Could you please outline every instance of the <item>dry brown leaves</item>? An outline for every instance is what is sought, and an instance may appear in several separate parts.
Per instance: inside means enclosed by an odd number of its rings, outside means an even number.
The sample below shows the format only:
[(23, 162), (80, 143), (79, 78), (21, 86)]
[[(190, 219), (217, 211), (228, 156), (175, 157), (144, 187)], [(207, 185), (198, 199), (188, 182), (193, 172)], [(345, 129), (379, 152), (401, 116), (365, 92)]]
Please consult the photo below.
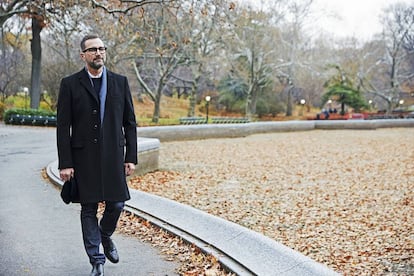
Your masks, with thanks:
[(180, 275), (187, 276), (198, 276), (202, 275), (209, 276), (234, 276), (234, 274), (226, 272), (222, 269), (220, 264), (214, 256), (205, 254), (197, 247), (191, 244), (185, 242), (177, 236), (174, 236), (129, 212), (125, 211), (120, 218), (118, 225), (118, 232), (131, 236), (133, 236), (143, 241), (151, 244), (158, 248), (168, 261), (176, 261), (181, 264), (177, 271)]
[[(404, 275), (414, 274), (414, 129), (381, 129), (372, 131), (352, 130), (311, 131), (255, 135), (244, 138), (220, 139), (162, 143), (160, 153), (160, 171), (133, 178), (130, 187), (179, 201), (257, 231), (300, 252), (346, 275), (377, 275), (381, 274)], [(190, 265), (187, 272), (197, 269), (197, 265)]]
[[(213, 256), (202, 252), (199, 248), (192, 244), (187, 243), (180, 238), (171, 234), (128, 211), (124, 211), (120, 216), (117, 227), (117, 233), (121, 233), (138, 239), (143, 242), (149, 243), (156, 247), (165, 258), (165, 260), (178, 262), (180, 265), (177, 269), (178, 273), (183, 276), (235, 276), (233, 273), (225, 271), (221, 266), (217, 259)], [(105, 205), (104, 203), (100, 203), (98, 207), (98, 211), (97, 218), (101, 219), (104, 211)]]

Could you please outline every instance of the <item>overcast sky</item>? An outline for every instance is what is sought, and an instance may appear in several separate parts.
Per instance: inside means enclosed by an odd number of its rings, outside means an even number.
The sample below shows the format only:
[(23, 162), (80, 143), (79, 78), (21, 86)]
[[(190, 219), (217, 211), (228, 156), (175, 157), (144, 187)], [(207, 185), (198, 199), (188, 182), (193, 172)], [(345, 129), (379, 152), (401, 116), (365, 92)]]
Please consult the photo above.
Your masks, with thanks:
[(317, 24), (328, 32), (333, 33), (337, 36), (341, 37), (348, 36), (354, 36), (365, 41), (371, 39), (374, 34), (382, 32), (382, 26), (380, 22), (379, 16), (384, 8), (390, 5), (399, 2), (409, 3), (413, 4), (414, 0), (315, 0), (314, 7), (314, 12), (317, 14), (323, 13), (328, 15), (319, 18)]
[[(382, 26), (379, 17), (383, 9), (391, 4), (402, 2), (414, 4), (414, 0), (314, 0), (312, 11), (309, 24), (316, 33), (315, 29), (321, 28), (327, 32), (333, 34), (338, 37), (346, 37), (353, 36), (363, 41), (370, 40), (374, 34), (382, 32)], [(253, 5), (260, 5), (261, 0), (239, 0), (237, 1), (253, 3)], [(276, 0), (263, 0), (266, 4), (270, 5)]]

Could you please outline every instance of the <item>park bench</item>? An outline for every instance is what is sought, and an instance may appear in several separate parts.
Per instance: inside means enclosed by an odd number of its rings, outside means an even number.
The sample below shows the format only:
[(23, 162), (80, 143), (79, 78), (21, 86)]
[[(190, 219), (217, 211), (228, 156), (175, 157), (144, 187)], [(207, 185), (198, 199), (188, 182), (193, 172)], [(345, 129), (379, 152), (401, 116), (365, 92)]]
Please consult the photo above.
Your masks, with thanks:
[(189, 125), (198, 124), (202, 124), (206, 123), (206, 118), (200, 117), (181, 117), (179, 120), (180, 124)]
[(216, 117), (212, 118), (212, 123), (217, 124), (225, 124), (242, 123), (248, 123), (251, 121), (247, 118), (241, 117)]
[(367, 119), (371, 120), (386, 119), (397, 119), (398, 117), (398, 116), (391, 114), (372, 114), (367, 117)]
[(7, 121), (8, 124), (19, 125), (24, 125), (43, 126), (56, 126), (56, 117), (54, 116), (48, 116), (32, 115), (28, 115), (12, 114), (14, 115), (10, 115), (9, 119)]

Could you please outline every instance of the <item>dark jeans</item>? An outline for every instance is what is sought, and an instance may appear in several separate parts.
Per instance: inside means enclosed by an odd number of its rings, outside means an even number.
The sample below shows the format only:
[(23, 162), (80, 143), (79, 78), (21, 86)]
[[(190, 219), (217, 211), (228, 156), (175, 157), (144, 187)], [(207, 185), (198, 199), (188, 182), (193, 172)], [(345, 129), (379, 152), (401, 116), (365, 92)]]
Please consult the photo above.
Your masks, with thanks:
[(86, 252), (89, 258), (91, 264), (99, 263), (104, 264), (105, 262), (105, 256), (99, 249), (101, 242), (105, 243), (112, 235), (116, 228), (119, 217), (124, 207), (124, 202), (106, 202), (104, 212), (99, 224), (98, 223), (97, 215), (98, 203), (91, 203), (81, 204), (81, 221), (83, 240)]

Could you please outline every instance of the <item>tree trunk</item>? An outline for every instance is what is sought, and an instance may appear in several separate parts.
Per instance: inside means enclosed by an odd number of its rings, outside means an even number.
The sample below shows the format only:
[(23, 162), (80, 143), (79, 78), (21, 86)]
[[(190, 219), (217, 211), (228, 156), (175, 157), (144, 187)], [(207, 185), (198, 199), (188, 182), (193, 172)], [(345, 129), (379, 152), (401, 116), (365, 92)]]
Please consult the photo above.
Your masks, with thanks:
[(197, 92), (197, 81), (199, 81), (195, 79), (192, 83), (192, 85), (189, 100), (189, 107), (187, 115), (189, 117), (194, 117), (195, 115), (195, 111)]
[(191, 92), (190, 96), (189, 103), (188, 117), (194, 117), (195, 115), (196, 99), (197, 95), (198, 87), (199, 82), (202, 75), (203, 67), (202, 68), (202, 63), (199, 63), (197, 67), (197, 71), (195, 72), (195, 76), (193, 81), (192, 84)]
[(345, 104), (342, 100), (341, 104), (341, 108), (340, 115), (343, 115), (341, 116), (345, 115)]
[(290, 87), (288, 89), (287, 106), (286, 112), (286, 116), (292, 116), (292, 108), (293, 110), (292, 104), (291, 95), (293, 87), (293, 86), (290, 85)]
[(160, 112), (160, 107), (161, 97), (160, 97), (157, 95), (154, 102), (154, 111), (152, 121), (153, 123), (157, 123), (159, 122)]
[(253, 116), (252, 111), (252, 94), (253, 86), (250, 86), (247, 94), (246, 101), (245, 110), (246, 116), (248, 119), (252, 119)]
[(252, 92), (251, 107), (250, 109), (251, 115), (252, 116), (256, 115), (257, 101), (259, 93), (259, 89), (261, 89), (256, 85), (255, 84)]
[(163, 83), (163, 79), (161, 79), (160, 83), (157, 90), (154, 100), (154, 109), (152, 121), (153, 123), (157, 123), (159, 122), (160, 114), (160, 107), (162, 95), (162, 91), (164, 86)]
[(40, 34), (42, 30), (43, 26), (43, 21), (41, 17), (33, 16), (32, 19), (32, 38), (31, 42), (32, 62), (31, 79), (30, 100), (30, 107), (33, 109), (38, 109), (40, 104), (41, 84), (41, 41)]

